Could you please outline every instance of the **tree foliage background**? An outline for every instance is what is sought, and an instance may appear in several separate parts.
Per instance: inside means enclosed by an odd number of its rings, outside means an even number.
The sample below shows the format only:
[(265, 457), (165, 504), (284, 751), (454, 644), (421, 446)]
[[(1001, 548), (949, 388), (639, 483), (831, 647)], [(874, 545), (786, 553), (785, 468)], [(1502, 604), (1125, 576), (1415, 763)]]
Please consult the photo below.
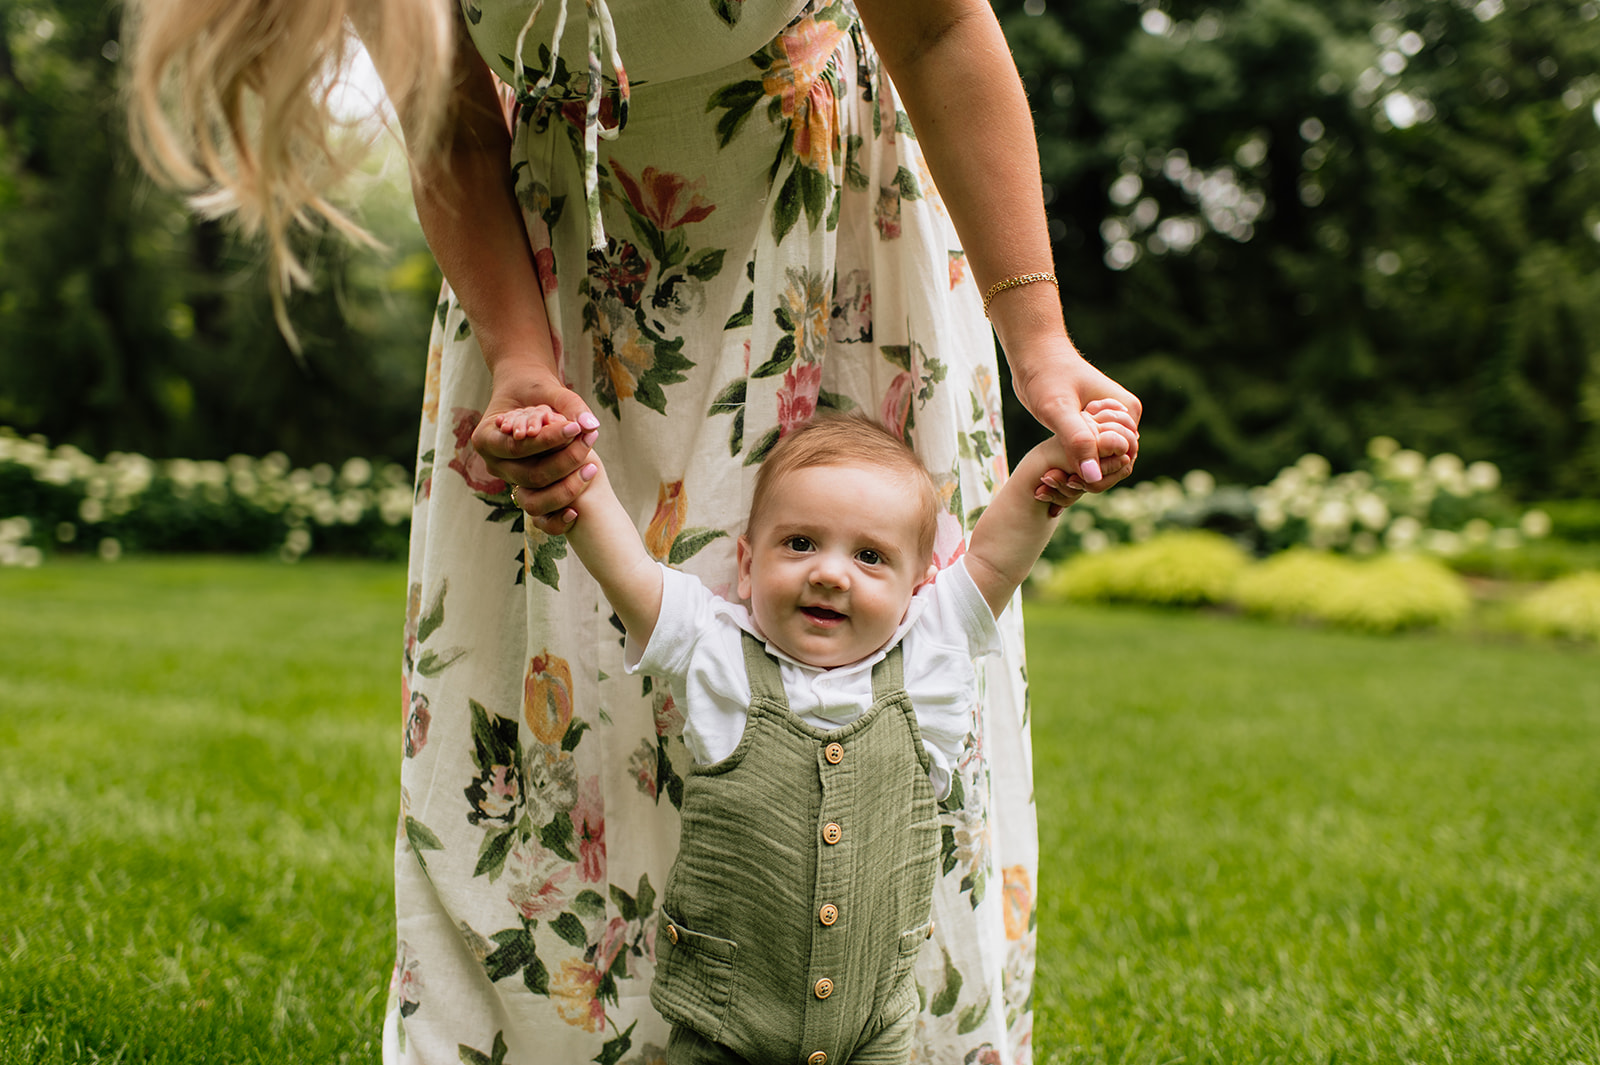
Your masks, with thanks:
[(102, 454), (118, 448), (159, 457), (209, 458), (283, 451), (297, 464), (360, 455), (413, 463), (428, 325), (437, 293), (438, 275), (419, 235), (402, 182), (375, 176), (362, 188), (358, 213), (391, 244), (386, 252), (354, 247), (334, 237), (307, 240), (303, 248), (318, 276), (316, 292), (295, 296), (290, 311), (305, 352), (297, 360), (275, 326), (258, 249), (220, 225), (196, 220), (178, 198), (154, 187), (131, 157), (119, 89), (119, 8), (102, 0), (0, 0), (0, 423)]
[(1069, 323), (1078, 342), (1146, 401), (1141, 468), (1171, 473), (1202, 466), (1253, 483), (1306, 450), (1352, 464), (1372, 435), (1386, 434), (1429, 453), (1447, 450), (1500, 463), (1512, 485), (1527, 494), (1583, 494), (1600, 472), (1600, 28), (1600, 6), (1563, 0), (1247, 0), (1236, 1), (1002, 0), (998, 5), (1035, 105)]
[[(1146, 401), (1141, 473), (1179, 473), (1202, 466), (1228, 480), (1257, 482), (1307, 450), (1351, 465), (1373, 434), (1428, 451), (1495, 460), (1523, 496), (1590, 494), (1600, 459), (1600, 4), (1583, 0), (994, 0), (1034, 101), (1066, 317), (1081, 347)], [(291, 305), (307, 354), (298, 362), (275, 333), (255, 250), (216, 225), (197, 222), (138, 175), (127, 148), (117, 90), (117, 8), (100, 0), (0, 0), (0, 422), (100, 453), (115, 448), (198, 458), (284, 449), (298, 463), (362, 454), (409, 461), (436, 279), (398, 180), (374, 180), (360, 197), (365, 220), (392, 245), (383, 255), (325, 239), (308, 245), (320, 284)], [(1011, 428), (1019, 444), (1035, 431), (1019, 410)]]

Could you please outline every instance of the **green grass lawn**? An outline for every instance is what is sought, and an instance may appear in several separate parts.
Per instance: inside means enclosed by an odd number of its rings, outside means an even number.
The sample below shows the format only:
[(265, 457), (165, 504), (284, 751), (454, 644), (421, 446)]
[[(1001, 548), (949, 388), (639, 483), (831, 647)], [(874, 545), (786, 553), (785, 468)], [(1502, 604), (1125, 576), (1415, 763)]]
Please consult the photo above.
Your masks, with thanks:
[[(1600, 655), (1547, 645), (1505, 646), (1453, 637), (1376, 638), (1276, 627), (1217, 616), (1037, 606), (1029, 610), (1037, 789), (1043, 826), (1036, 1057), (1048, 1062), (1600, 1062)], [(374, 1062), (391, 952), (390, 852), (398, 767), (396, 684), (404, 573), (389, 565), (140, 559), (111, 565), (54, 561), (39, 571), (0, 571), (0, 898), (0, 1062)]]

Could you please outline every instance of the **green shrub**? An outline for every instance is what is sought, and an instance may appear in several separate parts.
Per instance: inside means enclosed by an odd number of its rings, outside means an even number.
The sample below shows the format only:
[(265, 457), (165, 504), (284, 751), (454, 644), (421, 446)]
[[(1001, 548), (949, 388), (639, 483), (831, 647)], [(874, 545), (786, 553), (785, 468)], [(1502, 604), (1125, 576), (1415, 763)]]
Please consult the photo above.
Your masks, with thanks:
[(1388, 555), (1365, 561), (1304, 549), (1293, 549), (1260, 563), (1241, 575), (1235, 586), (1235, 601), (1249, 613), (1278, 619), (1318, 621), (1339, 626), (1381, 632), (1449, 624), (1464, 618), (1472, 605), (1463, 580), (1439, 562), (1416, 555)]
[(1551, 537), (1563, 540), (1586, 543), (1600, 543), (1600, 499), (1546, 501), (1538, 504), (1538, 509), (1548, 517)]
[(1162, 533), (1141, 544), (1113, 548), (1097, 554), (1080, 554), (1058, 568), (1046, 583), (1046, 594), (1079, 601), (1145, 603), (1159, 605), (1194, 605), (1227, 602), (1235, 579), (1248, 563), (1244, 551), (1224, 536), (1204, 531)]
[(1530, 595), (1511, 611), (1509, 621), (1514, 628), (1537, 635), (1562, 637), (1587, 640), (1600, 640), (1600, 572), (1585, 572), (1556, 580)]
[(1514, 581), (1547, 581), (1588, 570), (1600, 569), (1600, 542), (1577, 542), (1565, 539), (1526, 540), (1512, 550), (1488, 545), (1469, 548), (1458, 555), (1444, 560), (1457, 572), (1467, 575)]

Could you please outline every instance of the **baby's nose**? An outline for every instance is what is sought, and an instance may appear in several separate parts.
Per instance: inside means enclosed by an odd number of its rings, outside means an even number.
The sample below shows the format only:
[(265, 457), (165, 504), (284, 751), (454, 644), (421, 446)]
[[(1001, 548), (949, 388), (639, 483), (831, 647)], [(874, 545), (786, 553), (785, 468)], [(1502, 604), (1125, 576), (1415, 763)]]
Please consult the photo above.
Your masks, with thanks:
[(818, 556), (812, 572), (811, 581), (815, 584), (842, 589), (848, 588), (849, 582), (849, 570), (845, 560), (829, 555), (823, 554)]

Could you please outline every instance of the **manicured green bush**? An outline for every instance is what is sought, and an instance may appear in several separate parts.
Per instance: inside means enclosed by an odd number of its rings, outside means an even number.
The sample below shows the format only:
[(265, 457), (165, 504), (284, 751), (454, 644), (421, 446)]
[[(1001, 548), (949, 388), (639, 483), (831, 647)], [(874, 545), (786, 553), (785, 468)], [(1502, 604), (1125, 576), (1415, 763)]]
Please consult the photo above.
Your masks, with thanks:
[(1600, 641), (1600, 572), (1585, 572), (1557, 579), (1532, 594), (1511, 611), (1508, 619), (1513, 628), (1537, 635)]
[(1140, 544), (1116, 548), (1097, 554), (1080, 554), (1057, 568), (1046, 584), (1046, 594), (1065, 599), (1093, 602), (1129, 602), (1162, 605), (1194, 605), (1223, 603), (1230, 597), (1233, 582), (1248, 564), (1245, 552), (1228, 538), (1208, 531), (1166, 532)]
[(1415, 555), (1387, 555), (1371, 560), (1361, 560), (1305, 549), (1293, 549), (1261, 562), (1240, 576), (1235, 586), (1235, 601), (1247, 612), (1276, 619), (1317, 621), (1343, 627), (1380, 632), (1451, 624), (1464, 618), (1471, 609), (1471, 599), (1462, 579), (1438, 561)]

